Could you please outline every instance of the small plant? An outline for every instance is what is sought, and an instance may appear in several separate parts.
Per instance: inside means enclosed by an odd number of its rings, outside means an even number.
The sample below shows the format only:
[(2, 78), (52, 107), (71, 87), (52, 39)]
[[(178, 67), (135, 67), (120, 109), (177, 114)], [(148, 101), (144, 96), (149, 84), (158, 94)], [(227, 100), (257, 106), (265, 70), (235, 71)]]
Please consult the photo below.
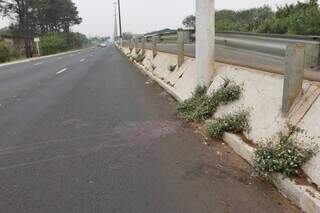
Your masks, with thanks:
[(141, 51), (143, 52), (141, 52), (138, 54), (137, 55), (134, 59), (137, 63), (142, 63), (145, 58), (145, 52)]
[(0, 42), (0, 63), (2, 63), (10, 60), (10, 51), (8, 47), (2, 42)]
[(229, 133), (239, 134), (243, 132), (248, 131), (250, 130), (249, 119), (249, 112), (245, 110), (240, 110), (240, 111), (233, 113), (227, 115), (222, 118), (214, 119), (216, 120), (208, 121), (207, 124), (206, 124), (209, 136), (213, 138), (220, 139), (222, 138), (225, 132), (231, 132)]
[(226, 78), (224, 84), (218, 89), (210, 95), (206, 95), (207, 89), (206, 87), (197, 87), (193, 96), (193, 97), (185, 101), (178, 106), (178, 116), (189, 121), (199, 121), (207, 119), (211, 117), (216, 111), (218, 107), (222, 104), (226, 104), (239, 99), (243, 90), (240, 86), (236, 85), (231, 81)]
[(193, 95), (194, 96), (199, 97), (204, 96), (207, 92), (207, 87), (205, 86), (197, 86)]
[(239, 100), (242, 93), (242, 87), (238, 85), (237, 85), (232, 81), (229, 79), (224, 79), (224, 83), (218, 90), (213, 93), (213, 97), (217, 103), (223, 104), (224, 105), (234, 101)]
[(289, 126), (289, 134), (279, 133), (277, 138), (273, 139), (267, 139), (264, 141), (264, 145), (260, 146), (255, 152), (254, 165), (254, 170), (261, 176), (265, 177), (269, 177), (273, 173), (280, 173), (288, 177), (293, 177), (298, 176), (302, 166), (308, 161), (315, 155), (317, 149), (315, 147), (309, 148), (299, 145), (297, 137), (303, 130), (293, 126)]
[(169, 65), (168, 68), (169, 71), (172, 72), (176, 69), (177, 65), (176, 64), (174, 65)]

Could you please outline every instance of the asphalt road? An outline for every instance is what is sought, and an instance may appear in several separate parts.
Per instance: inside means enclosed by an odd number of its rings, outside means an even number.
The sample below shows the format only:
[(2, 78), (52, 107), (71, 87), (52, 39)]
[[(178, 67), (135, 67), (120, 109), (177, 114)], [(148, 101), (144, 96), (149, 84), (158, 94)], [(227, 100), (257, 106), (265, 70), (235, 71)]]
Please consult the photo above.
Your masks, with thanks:
[(176, 118), (175, 110), (176, 102), (160, 88), (144, 76), (113, 47), (85, 50), (79, 52), (0, 68), (0, 213), (172, 213), (269, 212), (299, 212), (271, 186), (251, 176), (250, 167), (220, 142), (213, 142), (211, 147), (204, 145), (201, 136), (191, 127)]

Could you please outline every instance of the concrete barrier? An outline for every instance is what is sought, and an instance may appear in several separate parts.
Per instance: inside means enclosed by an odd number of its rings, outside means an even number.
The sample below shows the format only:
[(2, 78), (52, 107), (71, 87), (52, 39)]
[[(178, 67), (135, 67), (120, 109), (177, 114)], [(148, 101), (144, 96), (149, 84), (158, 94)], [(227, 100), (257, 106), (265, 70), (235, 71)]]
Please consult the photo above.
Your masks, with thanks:
[[(320, 87), (319, 83), (304, 81), (301, 90), (301, 96), (296, 100), (287, 116), (283, 116), (282, 111), (282, 93), (284, 82), (284, 76), (252, 69), (234, 66), (220, 63), (216, 63), (215, 67), (216, 73), (209, 88), (208, 93), (219, 87), (223, 83), (223, 79), (228, 78), (243, 86), (244, 90), (243, 95), (240, 100), (232, 103), (228, 105), (219, 107), (215, 115), (218, 117), (227, 113), (230, 113), (239, 108), (246, 108), (250, 110), (250, 123), (252, 130), (246, 135), (248, 139), (259, 145), (261, 138), (272, 137), (279, 132), (287, 130), (287, 121), (306, 130), (310, 136), (317, 138), (314, 142), (320, 144), (320, 137), (318, 117), (320, 116)], [(158, 52), (154, 59), (152, 50), (146, 50), (146, 57), (142, 64), (137, 65), (146, 74), (156, 81), (179, 101), (183, 101), (191, 97), (193, 92), (197, 85), (196, 78), (196, 64), (195, 59), (186, 57), (180, 68), (177, 67), (174, 71), (170, 71), (167, 67), (177, 62), (177, 55)], [(316, 186), (320, 186), (320, 153), (303, 167), (309, 181), (315, 185), (302, 185), (294, 181), (279, 175), (273, 175), (273, 181), (282, 193), (290, 199), (304, 211), (309, 213), (320, 212), (320, 194)], [(240, 137), (230, 134), (226, 134), (224, 140), (241, 156), (251, 164), (255, 149), (243, 141)], [(125, 47), (124, 50), (125, 54), (129, 52)]]

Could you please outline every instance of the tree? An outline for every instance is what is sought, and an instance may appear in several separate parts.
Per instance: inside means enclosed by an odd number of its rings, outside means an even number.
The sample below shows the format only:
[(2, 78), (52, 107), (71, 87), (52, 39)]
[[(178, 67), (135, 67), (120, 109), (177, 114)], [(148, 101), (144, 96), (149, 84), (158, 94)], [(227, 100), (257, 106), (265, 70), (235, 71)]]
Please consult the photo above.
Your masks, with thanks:
[(229, 10), (225, 10), (217, 11), (216, 14), (216, 30), (221, 32), (224, 31), (233, 31), (252, 32), (256, 31), (259, 27), (267, 18), (272, 17), (274, 13), (273, 13), (271, 8), (267, 6), (262, 6), (264, 7), (255, 8), (244, 10), (237, 11)]
[(0, 0), (0, 12), (5, 16), (9, 17), (16, 22), (12, 26), (11, 30), (16, 34), (22, 35), (25, 39), (26, 57), (32, 57), (32, 51), (30, 41), (28, 38), (35, 36), (41, 36), (48, 33), (59, 32), (63, 32), (69, 34), (71, 26), (79, 24), (83, 21), (79, 16), (78, 10), (74, 3), (70, 0)]
[(124, 32), (123, 35), (123, 39), (126, 40), (131, 40), (133, 38), (133, 34), (130, 32)]
[(0, 0), (0, 10), (4, 15), (17, 20), (20, 29), (25, 39), (25, 50), (26, 56), (27, 58), (32, 57), (32, 51), (30, 42), (28, 38), (31, 36), (30, 32), (31, 30), (30, 25), (31, 27), (30, 22), (31, 11), (30, 2), (33, 0)]
[(190, 15), (186, 17), (183, 21), (183, 26), (187, 28), (193, 28), (193, 30), (196, 26), (196, 17), (194, 15)]
[(262, 23), (257, 32), (270, 33), (297, 34), (304, 35), (320, 35), (320, 12), (319, 5), (317, 0), (310, 0), (304, 3), (303, 2), (299, 2), (296, 4), (285, 5), (284, 7), (279, 7), (275, 15), (269, 18)]
[(38, 33), (38, 34), (42, 35), (49, 32), (64, 32), (68, 33), (70, 31), (70, 27), (74, 25), (81, 24), (82, 20), (79, 16), (78, 10), (75, 5), (71, 0), (33, 0), (32, 9), (33, 7), (33, 20), (34, 28)]

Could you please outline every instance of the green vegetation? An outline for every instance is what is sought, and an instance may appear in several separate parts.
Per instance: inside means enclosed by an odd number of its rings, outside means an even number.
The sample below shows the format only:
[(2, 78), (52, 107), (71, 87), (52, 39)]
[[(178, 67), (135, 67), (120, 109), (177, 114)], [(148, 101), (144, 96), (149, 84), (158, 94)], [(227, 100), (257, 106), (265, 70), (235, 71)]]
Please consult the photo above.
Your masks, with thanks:
[(40, 42), (40, 47), (42, 55), (46, 55), (53, 54), (68, 50), (81, 48), (85, 45), (89, 45), (89, 40), (87, 39), (85, 35), (78, 33), (70, 33), (66, 34), (62, 33), (50, 33), (41, 37)]
[(257, 28), (256, 32), (269, 33), (291, 34), (310, 35), (320, 35), (320, 12), (319, 5), (317, 0), (311, 0), (306, 3), (298, 2), (296, 5), (292, 4), (278, 9), (276, 13), (272, 16), (267, 19)]
[(130, 53), (129, 52), (128, 56), (130, 60), (130, 61), (134, 62), (134, 61), (138, 63), (142, 63), (145, 58), (145, 51), (141, 51), (140, 48), (138, 52), (136, 49), (137, 54), (134, 56)]
[(273, 16), (273, 13), (271, 8), (267, 6), (262, 7), (238, 11), (226, 10), (217, 11), (216, 14), (216, 29), (218, 32), (227, 31), (251, 32), (255, 32), (266, 19)]
[[(5, 29), (5, 33), (16, 36), (22, 36), (25, 40), (25, 53), (27, 58), (32, 57), (32, 46), (31, 42), (28, 42), (28, 38), (33, 37), (40, 37), (44, 36), (47, 40), (48, 34), (57, 33), (61, 33), (65, 34), (67, 38), (64, 38), (67, 44), (74, 45), (76, 48), (77, 44), (72, 43), (80, 40), (75, 38), (70, 38), (74, 36), (77, 37), (82, 36), (75, 34), (69, 32), (72, 26), (80, 24), (82, 21), (75, 4), (72, 0), (21, 0), (8, 0), (4, 1), (0, 1), (0, 12), (2, 16), (8, 17), (13, 21), (10, 27)], [(57, 43), (61, 42), (55, 37), (53, 39), (54, 43), (48, 44), (45, 40), (46, 47), (51, 47), (57, 48)], [(50, 52), (55, 52), (58, 50), (56, 49), (49, 50), (45, 48), (45, 51)]]
[(249, 112), (245, 110), (240, 110), (240, 111), (233, 113), (227, 115), (221, 118), (215, 119), (207, 122), (207, 124), (206, 124), (209, 136), (216, 139), (221, 139), (223, 136), (225, 132), (233, 133), (235, 134), (239, 134), (243, 132), (248, 131), (250, 130), (249, 119)]
[(45, 55), (54, 54), (63, 51), (67, 49), (67, 45), (65, 40), (61, 34), (55, 33), (51, 33), (53, 34), (48, 34), (44, 36), (41, 37), (40, 45), (41, 51), (42, 54)]
[(255, 171), (260, 175), (264, 177), (268, 177), (271, 173), (280, 173), (284, 175), (290, 177), (298, 176), (302, 166), (309, 160), (313, 157), (317, 150), (314, 147), (308, 148), (301, 147), (298, 142), (297, 135), (303, 131), (299, 128), (293, 127), (289, 127), (289, 133), (287, 134), (280, 133), (277, 139), (266, 139), (264, 145), (259, 147), (255, 152), (254, 167)]
[(0, 63), (2, 63), (10, 60), (10, 49), (2, 42), (0, 42)]
[(186, 120), (191, 121), (202, 121), (209, 118), (213, 116), (216, 111), (218, 106), (230, 103), (239, 99), (242, 93), (242, 88), (238, 85), (231, 81), (226, 78), (224, 84), (210, 95), (206, 94), (207, 89), (204, 87), (197, 87), (193, 97), (179, 104), (178, 109), (177, 107), (178, 112), (178, 116)]
[[(288, 4), (282, 7), (278, 7), (275, 12), (268, 6), (237, 11), (229, 10), (224, 10), (216, 11), (216, 31), (219, 32), (227, 31), (238, 32), (253, 32), (264, 33), (287, 34), (312, 35), (320, 35), (320, 10), (318, 0), (306, 0), (308, 1), (292, 4)], [(188, 16), (183, 21), (184, 27), (195, 27), (195, 16)]]

